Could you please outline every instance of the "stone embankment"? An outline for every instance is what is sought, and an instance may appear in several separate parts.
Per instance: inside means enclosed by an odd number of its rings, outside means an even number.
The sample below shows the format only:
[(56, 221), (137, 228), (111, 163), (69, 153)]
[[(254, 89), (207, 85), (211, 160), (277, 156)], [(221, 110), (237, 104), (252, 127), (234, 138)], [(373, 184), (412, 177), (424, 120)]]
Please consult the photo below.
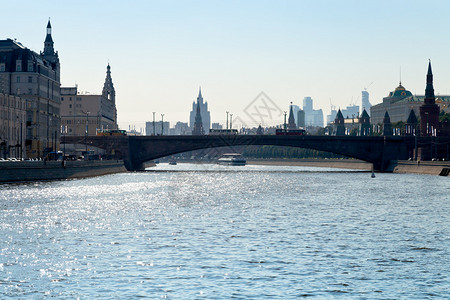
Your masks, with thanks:
[[(363, 170), (371, 171), (372, 167), (372, 164), (367, 162), (351, 159), (282, 159), (273, 160), (271, 159), (250, 159), (246, 162), (249, 164), (262, 165), (278, 165), (301, 166), (321, 167)], [(447, 176), (450, 176), (450, 161), (423, 161), (419, 162), (413, 161), (393, 161), (387, 170), (387, 172), (400, 173), (423, 174)]]
[(126, 172), (123, 161), (119, 160), (106, 160), (104, 161), (46, 161), (28, 161), (6, 162), (0, 162), (0, 182), (23, 182), (32, 181), (53, 180), (90, 177), (116, 173)]
[(299, 166), (319, 167), (332, 168), (353, 169), (360, 170), (371, 171), (372, 167), (372, 164), (364, 161), (351, 159), (248, 159), (247, 163), (251, 165), (276, 165)]
[(450, 174), (450, 161), (393, 161), (390, 165), (387, 171), (390, 171), (396, 173), (403, 173), (424, 174), (434, 175), (449, 176)]

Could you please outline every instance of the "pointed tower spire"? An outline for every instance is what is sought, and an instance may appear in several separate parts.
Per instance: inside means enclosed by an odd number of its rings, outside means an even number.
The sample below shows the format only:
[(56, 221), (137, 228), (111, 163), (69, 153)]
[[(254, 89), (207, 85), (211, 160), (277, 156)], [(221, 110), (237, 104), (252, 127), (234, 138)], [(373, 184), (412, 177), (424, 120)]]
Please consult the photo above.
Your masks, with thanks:
[(103, 96), (114, 103), (115, 103), (115, 91), (112, 80), (111, 73), (111, 68), (108, 62), (107, 68), (105, 81), (102, 93)]
[(203, 99), (201, 91), (201, 85), (199, 88), (199, 94), (197, 98), (197, 102), (201, 102), (199, 103), (203, 104)]
[(52, 37), (52, 26), (51, 28), (50, 17), (47, 25), (47, 29), (46, 36), (44, 43), (44, 53), (43, 51), (44, 56), (55, 55), (54, 47), (54, 43)]
[[(204, 135), (204, 131), (203, 124), (201, 116), (200, 106), (199, 99), (197, 102), (197, 106), (195, 118), (194, 128), (192, 132), (192, 135)], [(200, 99), (200, 96), (199, 97)]]
[(392, 129), (392, 125), (390, 121), (390, 117), (387, 110), (386, 111), (383, 120), (383, 135), (386, 136), (392, 136), (393, 134)]
[(435, 104), (435, 98), (433, 84), (433, 77), (431, 65), (431, 60), (429, 60), (428, 70), (427, 75), (425, 94), (425, 98), (424, 100), (425, 104)]
[(297, 129), (296, 123), (295, 122), (295, 118), (294, 116), (292, 102), (291, 102), (289, 115), (288, 122), (288, 130), (293, 130)]
[(336, 136), (344, 136), (345, 134), (345, 130), (344, 117), (339, 107), (334, 123), (336, 127)]
[(405, 125), (405, 134), (408, 135), (416, 135), (418, 120), (415, 113), (413, 109), (411, 109), (409, 116)]
[[(425, 136), (432, 136), (438, 134), (439, 120), (439, 116), (440, 108), (435, 102), (435, 98), (433, 84), (433, 77), (431, 65), (431, 60), (429, 60), (428, 70), (426, 78), (426, 84), (424, 104), (420, 108), (420, 135)], [(422, 155), (422, 159), (429, 159), (426, 155)]]

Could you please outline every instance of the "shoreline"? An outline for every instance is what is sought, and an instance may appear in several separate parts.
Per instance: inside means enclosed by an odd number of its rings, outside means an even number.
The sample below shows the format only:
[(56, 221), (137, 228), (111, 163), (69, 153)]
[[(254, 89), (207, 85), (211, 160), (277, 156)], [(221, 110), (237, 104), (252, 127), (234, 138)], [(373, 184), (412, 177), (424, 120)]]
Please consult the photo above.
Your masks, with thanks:
[(85, 178), (106, 175), (110, 174), (126, 172), (125, 167), (122, 160), (104, 160), (102, 161), (33, 161), (11, 162), (4, 162), (0, 163), (0, 184), (7, 183), (21, 183), (39, 181), (61, 180), (79, 178)]
[[(246, 164), (253, 165), (268, 165), (291, 166), (302, 166), (319, 167), (334, 168), (351, 169), (368, 171), (368, 172), (372, 170), (372, 164), (370, 163), (359, 160), (347, 159), (294, 159), (290, 160), (282, 159), (274, 160), (276, 159), (248, 159)], [(450, 161), (392, 161), (388, 167), (387, 172), (402, 174), (416, 174), (433, 175), (450, 176)]]
[(247, 159), (247, 164), (252, 165), (262, 165), (295, 166), (300, 166), (319, 167), (332, 168), (353, 169), (367, 171), (372, 171), (372, 164), (370, 163), (359, 160), (330, 159)]

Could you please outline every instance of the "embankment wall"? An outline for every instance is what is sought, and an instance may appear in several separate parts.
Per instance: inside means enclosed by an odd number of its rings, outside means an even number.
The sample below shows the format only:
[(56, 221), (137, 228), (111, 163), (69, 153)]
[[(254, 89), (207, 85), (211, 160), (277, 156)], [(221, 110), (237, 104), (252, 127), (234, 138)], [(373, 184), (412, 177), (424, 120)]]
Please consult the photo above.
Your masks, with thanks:
[(123, 172), (126, 172), (123, 161), (111, 160), (105, 161), (65, 161), (64, 163), (61, 161), (34, 161), (12, 162), (0, 162), (0, 182), (35, 181), (90, 177)]

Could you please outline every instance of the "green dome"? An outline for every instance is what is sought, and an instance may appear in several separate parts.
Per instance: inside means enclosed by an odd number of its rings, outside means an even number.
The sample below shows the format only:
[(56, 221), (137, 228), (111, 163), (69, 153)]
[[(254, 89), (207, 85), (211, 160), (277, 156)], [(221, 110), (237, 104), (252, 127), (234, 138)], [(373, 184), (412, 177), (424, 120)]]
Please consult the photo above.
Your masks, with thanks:
[(395, 91), (389, 93), (389, 97), (402, 98), (408, 97), (413, 95), (412, 94), (412, 93), (404, 88), (401, 84), (395, 89)]

